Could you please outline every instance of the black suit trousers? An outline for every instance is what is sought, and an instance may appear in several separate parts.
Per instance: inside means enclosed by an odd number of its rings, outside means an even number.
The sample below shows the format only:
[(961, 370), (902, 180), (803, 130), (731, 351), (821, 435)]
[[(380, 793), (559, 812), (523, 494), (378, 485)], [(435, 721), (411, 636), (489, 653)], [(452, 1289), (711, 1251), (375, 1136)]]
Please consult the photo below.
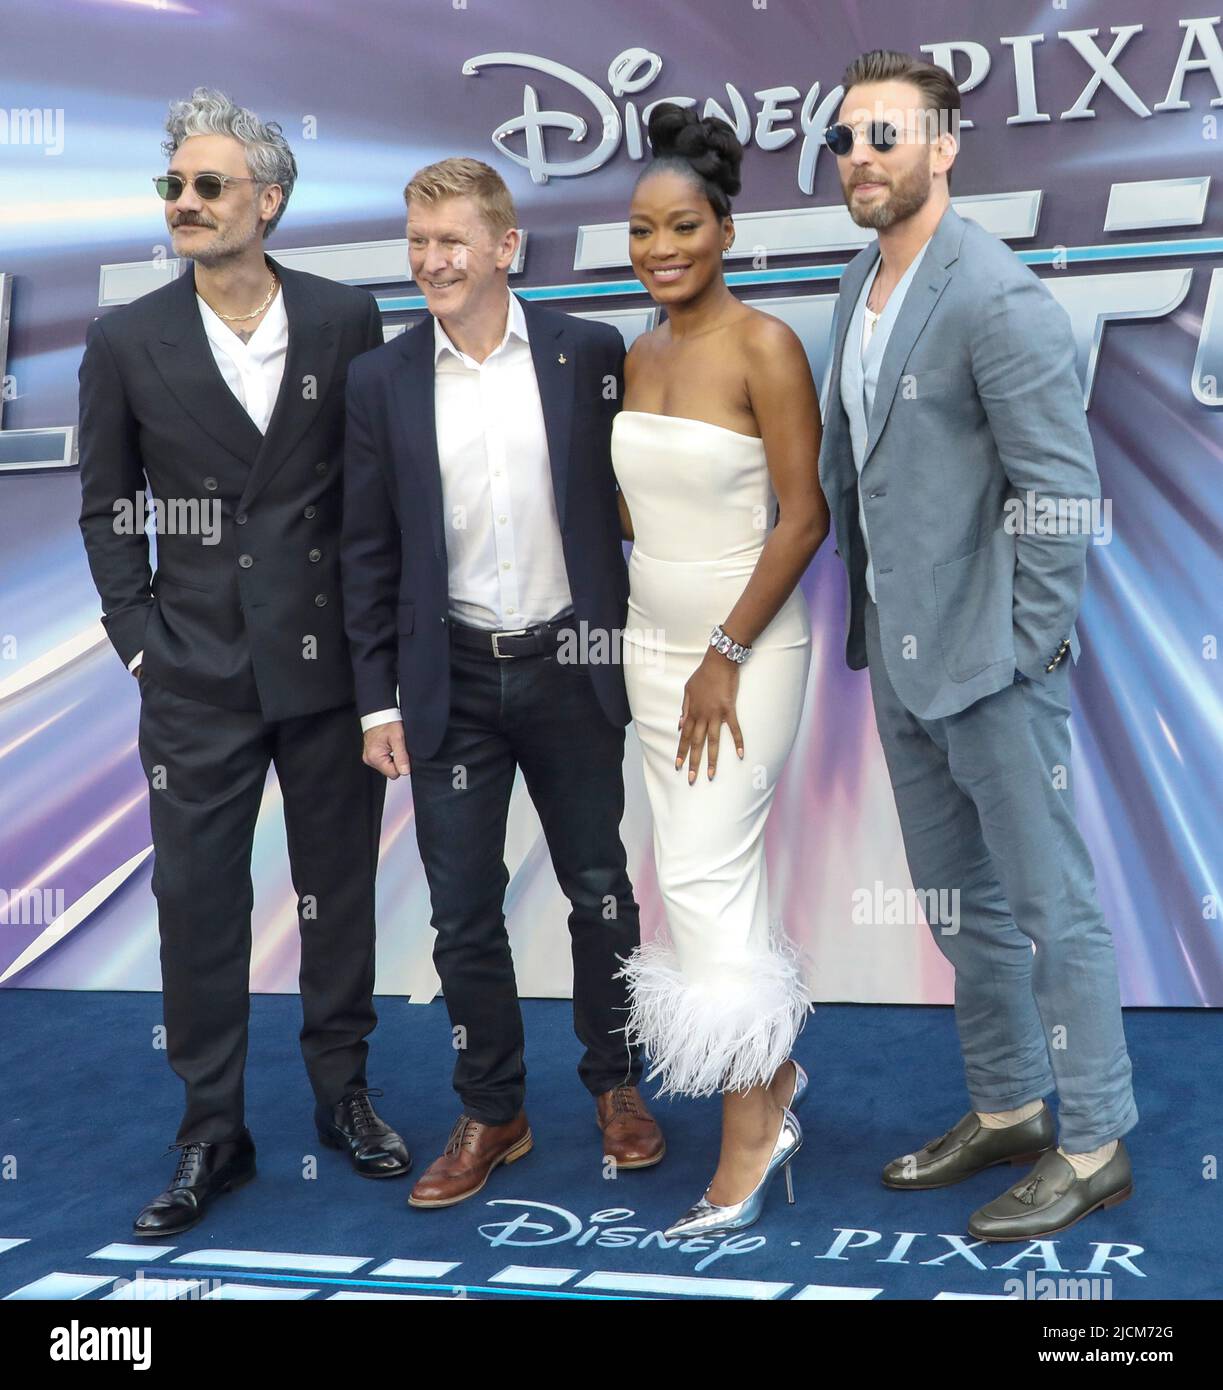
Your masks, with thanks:
[(244, 1066), (247, 1048), (253, 888), (250, 869), (255, 827), (269, 766), (274, 764), (281, 788), (292, 882), (297, 895), (301, 947), (302, 1051), (315, 1099), (328, 1106), (366, 1084), (367, 1037), (377, 1022), (372, 1000), (375, 966), (375, 878), (385, 780), (362, 763), (360, 722), (352, 705), (269, 723), (260, 712), (230, 710), (192, 700), (160, 685), (142, 672), (139, 751), (149, 783), (154, 862), (152, 885), (158, 907), (167, 1053), (172, 1068), (186, 1085), (186, 1105), (177, 1140), (219, 1142), (234, 1138), (244, 1127)]

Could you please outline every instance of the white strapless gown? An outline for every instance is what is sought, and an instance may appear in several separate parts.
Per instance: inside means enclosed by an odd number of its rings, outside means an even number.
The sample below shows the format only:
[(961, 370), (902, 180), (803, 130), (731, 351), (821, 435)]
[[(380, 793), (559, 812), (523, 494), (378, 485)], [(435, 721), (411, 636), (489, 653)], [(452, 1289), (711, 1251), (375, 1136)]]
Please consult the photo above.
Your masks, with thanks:
[(615, 418), (612, 439), (613, 466), (631, 514), (635, 536), (629, 564), (630, 598), (623, 653), (628, 697), (644, 760), (644, 777), (653, 817), (654, 850), (669, 932), (636, 948), (623, 969), (631, 993), (627, 1037), (646, 1046), (661, 1094), (705, 1095), (767, 1082), (787, 1057), (810, 1005), (792, 948), (769, 912), (764, 830), (776, 785), (794, 740), (803, 705), (810, 654), (810, 627), (807, 603), (797, 588), (757, 640), (741, 672), (736, 708), (745, 750), (740, 761), (729, 729), (722, 730), (716, 776), (709, 781), (704, 753), (696, 782), (688, 783), (688, 764), (675, 768), (684, 685), (701, 663), (714, 625), (724, 621), (750, 579), (777, 510), (762, 441), (704, 421), (622, 410)]

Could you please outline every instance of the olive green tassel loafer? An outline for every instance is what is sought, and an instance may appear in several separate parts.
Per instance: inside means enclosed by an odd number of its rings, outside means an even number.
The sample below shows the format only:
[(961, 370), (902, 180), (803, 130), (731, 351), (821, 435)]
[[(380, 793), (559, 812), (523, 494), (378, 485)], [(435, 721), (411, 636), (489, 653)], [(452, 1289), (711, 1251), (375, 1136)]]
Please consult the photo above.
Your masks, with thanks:
[(914, 1153), (892, 1160), (883, 1168), (882, 1179), (885, 1186), (899, 1190), (921, 1190), (945, 1187), (962, 1181), (991, 1166), (1007, 1162), (1018, 1165), (1033, 1162), (1056, 1144), (1055, 1124), (1050, 1110), (1043, 1103), (1040, 1112), (1028, 1120), (1000, 1129), (985, 1129), (974, 1111), (970, 1111), (951, 1129)]
[(998, 1198), (972, 1214), (967, 1229), (974, 1237), (989, 1241), (1015, 1241), (1037, 1239), (1063, 1231), (1095, 1210), (1114, 1206), (1131, 1196), (1133, 1184), (1131, 1162), (1123, 1143), (1119, 1140), (1114, 1155), (1103, 1167), (1087, 1178), (1078, 1177), (1072, 1165), (1055, 1150), (1043, 1155), (1029, 1174)]

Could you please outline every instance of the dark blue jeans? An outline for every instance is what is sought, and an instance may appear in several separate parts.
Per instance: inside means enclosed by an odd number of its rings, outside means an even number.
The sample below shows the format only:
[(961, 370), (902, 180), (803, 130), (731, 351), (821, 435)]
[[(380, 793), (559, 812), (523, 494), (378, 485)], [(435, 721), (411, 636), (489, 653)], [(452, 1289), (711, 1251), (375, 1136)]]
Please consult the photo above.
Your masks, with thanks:
[(639, 920), (619, 831), (624, 805), (622, 770), (625, 733), (605, 718), (584, 665), (558, 662), (555, 652), (500, 660), (451, 644), (451, 717), (441, 747), (433, 757), (410, 759), (417, 839), (431, 893), (434, 957), (456, 1041), (454, 1084), (467, 1114), (487, 1124), (511, 1121), (524, 1104), (526, 1074), (522, 1020), (503, 908), (509, 876), (504, 861), (506, 823), (515, 773), (519, 766), (540, 819), (558, 881), (572, 908), (568, 919), (574, 966), (573, 1007), (575, 1031), (584, 1048), (578, 1075), (592, 1095), (640, 1080), (641, 1059), (625, 1041), (626, 981), (614, 978), (624, 957), (639, 943)]

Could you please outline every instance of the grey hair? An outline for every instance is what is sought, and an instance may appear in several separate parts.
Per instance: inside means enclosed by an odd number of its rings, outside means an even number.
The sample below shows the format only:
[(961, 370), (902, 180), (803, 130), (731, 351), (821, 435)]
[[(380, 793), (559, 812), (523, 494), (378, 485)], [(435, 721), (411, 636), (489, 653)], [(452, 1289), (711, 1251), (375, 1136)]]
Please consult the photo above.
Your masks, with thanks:
[(236, 139), (244, 146), (246, 162), (250, 176), (261, 184), (276, 184), (282, 189), (282, 199), (276, 212), (264, 229), (265, 238), (274, 230), (286, 208), (297, 177), (296, 161), (278, 122), (264, 122), (251, 110), (237, 106), (221, 91), (197, 86), (189, 100), (171, 102), (165, 128), (169, 136), (162, 144), (163, 152), (170, 158), (187, 138), (199, 135), (222, 135)]

